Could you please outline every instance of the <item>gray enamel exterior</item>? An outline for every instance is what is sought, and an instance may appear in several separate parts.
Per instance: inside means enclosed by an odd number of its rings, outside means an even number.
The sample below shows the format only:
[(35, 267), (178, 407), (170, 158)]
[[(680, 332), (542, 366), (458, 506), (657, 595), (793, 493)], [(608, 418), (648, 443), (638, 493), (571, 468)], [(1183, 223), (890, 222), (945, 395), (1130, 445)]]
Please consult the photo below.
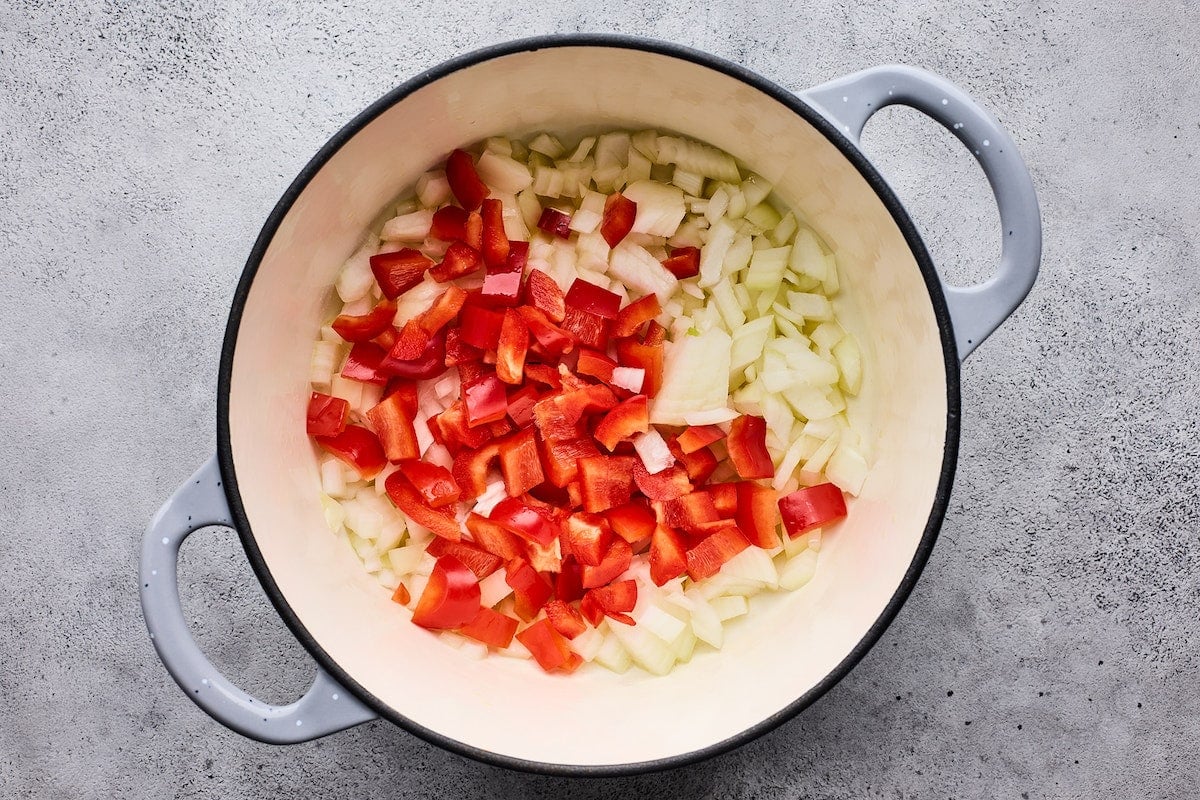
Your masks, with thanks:
[(202, 710), (228, 727), (248, 737), (271, 744), (292, 744), (315, 739), (376, 718), (376, 714), (334, 681), (324, 670), (318, 668), (315, 680), (302, 698), (286, 706), (269, 705), (252, 697), (222, 676), (197, 646), (182, 611), (177, 583), (177, 563), (180, 546), (191, 533), (208, 525), (234, 528), (217, 460), (214, 455), (174, 492), (149, 524), (142, 546), (140, 585), (141, 605), (152, 643), (167, 670), (183, 690)]
[(951, 317), (960, 361), (964, 359), (1020, 305), (1036, 281), (1041, 257), (1041, 219), (1036, 195), (1029, 172), (1012, 139), (997, 120), (954, 84), (927, 71), (902, 65), (884, 65), (848, 75), (801, 93), (803, 99), (827, 117), (857, 146), (864, 126), (873, 114), (888, 105), (901, 104), (914, 108), (938, 122), (968, 147), (985, 173), (997, 203), (1003, 231), (1000, 265), (991, 279), (977, 286), (957, 287), (941, 282)]

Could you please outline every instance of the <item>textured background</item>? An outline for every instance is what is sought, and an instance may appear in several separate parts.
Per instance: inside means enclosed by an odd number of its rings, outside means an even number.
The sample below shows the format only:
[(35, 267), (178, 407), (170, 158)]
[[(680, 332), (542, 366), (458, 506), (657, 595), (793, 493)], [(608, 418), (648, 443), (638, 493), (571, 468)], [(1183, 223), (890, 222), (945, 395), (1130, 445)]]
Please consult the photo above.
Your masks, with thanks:
[[(5, 335), (1, 338), (0, 795), (7, 797), (898, 797), (1192, 797), (1200, 771), (1200, 696), (1195, 687), (1200, 616), (1197, 475), (1197, 331), (1198, 123), (1196, 10), (1161, 0), (1124, 4), (936, 1), (695, 4), (681, 0), (529, 3), (357, 2), (303, 7), (281, 3), (6, 3), (0, 6), (0, 259)], [(964, 367), (962, 457), (948, 519), (927, 571), (894, 626), (850, 676), (797, 720), (761, 740), (701, 766), (642, 778), (578, 783), (509, 773), (452, 757), (378, 721), (306, 746), (275, 748), (243, 739), (207, 719), (173, 684), (150, 649), (136, 600), (138, 537), (159, 504), (215, 447), (215, 376), (224, 320), (241, 266), (262, 221), (290, 180), (327, 137), (370, 101), (419, 70), (482, 44), (550, 31), (615, 31), (651, 35), (712, 51), (795, 90), (881, 61), (917, 64), (952, 78), (998, 115), (1023, 149), (1040, 193), (1047, 234), (1042, 278), (1025, 305)], [(951, 137), (908, 110), (885, 110), (868, 126), (867, 146), (910, 207), (939, 263), (958, 280), (986, 276), (998, 253), (998, 226), (982, 175)], [(185, 605), (204, 648), (246, 687), (277, 703), (296, 697), (312, 666), (263, 598), (233, 536), (216, 531), (195, 536), (184, 552)]]

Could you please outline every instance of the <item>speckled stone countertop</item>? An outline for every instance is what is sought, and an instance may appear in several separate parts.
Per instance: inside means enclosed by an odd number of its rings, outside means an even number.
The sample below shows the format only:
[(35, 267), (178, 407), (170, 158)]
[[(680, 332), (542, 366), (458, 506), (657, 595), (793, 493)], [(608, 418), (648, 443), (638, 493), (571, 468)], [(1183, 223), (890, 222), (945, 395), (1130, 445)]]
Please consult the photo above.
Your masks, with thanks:
[[(0, 273), (3, 290), (0, 516), (0, 796), (17, 798), (306, 797), (1089, 798), (1194, 796), (1200, 773), (1200, 585), (1198, 413), (1200, 347), (1198, 39), (1199, 13), (1182, 3), (980, 2), (683, 3), (678, 0), (538, 3), (146, 4), (14, 1), (0, 7)], [(341, 124), (391, 86), (429, 66), (482, 44), (551, 31), (615, 31), (653, 36), (712, 51), (796, 90), (872, 64), (903, 61), (953, 79), (1001, 118), (1029, 162), (1045, 215), (1044, 273), (1024, 307), (964, 365), (962, 452), (950, 510), (929, 567), (897, 621), (855, 671), (799, 718), (764, 738), (700, 766), (631, 779), (578, 782), (510, 773), (451, 756), (379, 721), (309, 744), (279, 748), (248, 741), (211, 721), (179, 692), (151, 650), (137, 603), (136, 566), (140, 533), (163, 499), (214, 450), (217, 355), (234, 286), (258, 228), (293, 175)], [(985, 277), (1000, 247), (996, 214), (980, 171), (953, 138), (912, 111), (887, 109), (869, 125), (865, 145), (904, 199), (938, 262), (955, 281)], [(311, 676), (311, 663), (264, 599), (234, 536), (204, 531), (184, 550), (184, 607), (205, 650), (246, 688), (275, 703), (293, 700)]]

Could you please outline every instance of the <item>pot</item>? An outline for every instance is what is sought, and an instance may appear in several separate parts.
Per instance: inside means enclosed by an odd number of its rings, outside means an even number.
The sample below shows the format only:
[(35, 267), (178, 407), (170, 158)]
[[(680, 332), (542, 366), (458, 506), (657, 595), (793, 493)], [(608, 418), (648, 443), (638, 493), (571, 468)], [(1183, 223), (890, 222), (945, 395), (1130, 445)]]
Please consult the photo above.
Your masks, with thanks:
[[(950, 82), (914, 68), (883, 65), (795, 95), (738, 66), (680, 46), (624, 37), (566, 36), (523, 40), (475, 52), (427, 71), (385, 95), (336, 134), (286, 190), (254, 245), (233, 301), (220, 363), (217, 454), (180, 487), (149, 525), (142, 552), (140, 597), (157, 654), (188, 697), (221, 723), (254, 739), (276, 743), (302, 742), (380, 717), (449, 750), (503, 767), (576, 775), (623, 774), (677, 766), (724, 752), (775, 727), (810, 705), (854, 666), (890, 624), (927, 562), (947, 505), (959, 444), (959, 363), (1017, 307), (1034, 283), (1040, 258), (1040, 217), (1031, 179), (1012, 141), (995, 119)], [(874, 454), (872, 471), (846, 522), (823, 542), (816, 578), (800, 591), (755, 598), (753, 613), (728, 629), (724, 650), (704, 652), (666, 677), (586, 669), (568, 678), (543, 674), (527, 662), (500, 658), (471, 661), (405, 619), (347, 546), (328, 532), (320, 506), (317, 457), (303, 430), (311, 343), (327, 312), (328, 286), (381, 208), (450, 150), (495, 133), (569, 132), (589, 128), (669, 129), (724, 149), (771, 182), (784, 202), (803, 213), (836, 250), (844, 276), (838, 316), (863, 346), (866, 378), (851, 410)], [(1003, 225), (1003, 253), (993, 279), (962, 289), (943, 284), (907, 212), (858, 146), (864, 124), (879, 108), (896, 103), (916, 108), (944, 126), (973, 152), (992, 185)], [(317, 663), (317, 679), (301, 699), (287, 707), (264, 704), (237, 688), (214, 668), (192, 640), (177, 594), (176, 561), (181, 542), (194, 530), (211, 524), (234, 528), (269, 599)]]

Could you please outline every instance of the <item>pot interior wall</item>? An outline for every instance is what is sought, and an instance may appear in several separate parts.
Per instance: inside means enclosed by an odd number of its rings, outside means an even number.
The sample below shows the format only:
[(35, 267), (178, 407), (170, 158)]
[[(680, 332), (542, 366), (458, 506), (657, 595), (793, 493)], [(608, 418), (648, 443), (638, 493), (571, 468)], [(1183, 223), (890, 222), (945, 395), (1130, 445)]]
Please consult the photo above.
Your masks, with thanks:
[[(238, 487), (257, 545), (284, 599), (319, 646), (367, 691), (405, 717), (446, 737), (504, 756), (561, 764), (598, 765), (637, 762), (683, 754), (720, 742), (775, 714), (817, 685), (852, 651), (891, 599), (913, 559), (933, 506), (946, 436), (946, 377), (939, 334), (930, 298), (912, 253), (888, 211), (851, 163), (797, 113), (737, 79), (677, 57), (618, 48), (574, 46), (512, 54), (459, 70), (409, 95), (366, 126), (335, 153), (297, 199), (272, 240), (249, 292), (234, 355), (229, 406), (230, 440)], [(779, 193), (838, 250), (844, 285), (838, 312), (863, 346), (867, 370), (863, 392), (851, 407), (870, 447), (874, 469), (846, 524), (826, 537), (816, 578), (799, 592), (755, 597), (750, 615), (730, 626), (723, 652), (704, 649), (665, 679), (634, 669), (623, 676), (588, 667), (569, 679), (544, 675), (532, 663), (495, 657), (473, 662), (413, 625), (325, 526), (318, 502), (317, 459), (303, 428), (310, 346), (329, 307), (330, 283), (382, 207), (452, 149), (496, 133), (649, 127), (674, 130), (725, 149), (777, 185)]]

